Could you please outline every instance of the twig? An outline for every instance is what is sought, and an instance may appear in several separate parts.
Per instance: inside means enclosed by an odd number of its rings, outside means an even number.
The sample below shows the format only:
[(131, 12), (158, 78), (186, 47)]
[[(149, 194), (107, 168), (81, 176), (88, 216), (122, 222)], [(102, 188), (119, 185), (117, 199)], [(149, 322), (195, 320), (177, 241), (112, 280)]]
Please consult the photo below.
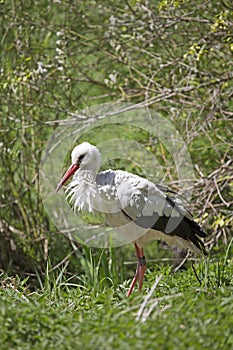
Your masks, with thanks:
[(145, 296), (144, 300), (141, 305), (137, 313), (137, 319), (138, 321), (141, 317), (148, 302), (155, 290), (158, 284), (162, 278), (164, 276), (160, 275), (156, 278), (156, 280), (154, 284), (148, 294)]
[(183, 266), (187, 259), (189, 255), (189, 250), (179, 265), (173, 269), (173, 272), (176, 272)]
[(193, 264), (191, 264), (192, 268), (194, 272), (195, 276), (197, 279), (201, 287), (202, 283), (198, 275), (197, 274), (196, 270)]

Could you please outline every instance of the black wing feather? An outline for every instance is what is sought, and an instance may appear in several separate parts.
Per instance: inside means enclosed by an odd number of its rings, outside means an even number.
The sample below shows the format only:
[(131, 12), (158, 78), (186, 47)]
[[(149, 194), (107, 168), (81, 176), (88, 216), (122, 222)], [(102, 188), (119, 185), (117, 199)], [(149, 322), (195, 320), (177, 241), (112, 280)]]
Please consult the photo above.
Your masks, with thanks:
[(176, 208), (180, 215), (179, 216), (169, 217), (165, 215), (160, 215), (156, 212), (151, 216), (141, 216), (134, 220), (137, 225), (144, 228), (151, 228), (162, 232), (168, 235), (173, 236), (178, 236), (185, 240), (191, 241), (198, 249), (201, 252), (206, 255), (208, 254), (200, 237), (204, 239), (207, 235), (205, 231), (193, 220), (186, 216), (179, 210), (179, 206), (175, 203), (173, 199), (168, 196), (167, 195), (166, 199), (172, 206)]

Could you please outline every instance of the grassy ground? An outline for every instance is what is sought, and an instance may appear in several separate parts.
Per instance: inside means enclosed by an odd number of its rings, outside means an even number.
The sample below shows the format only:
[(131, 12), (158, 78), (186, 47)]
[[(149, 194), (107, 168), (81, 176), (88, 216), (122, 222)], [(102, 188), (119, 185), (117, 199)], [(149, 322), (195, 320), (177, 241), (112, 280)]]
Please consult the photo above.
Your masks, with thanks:
[(26, 282), (1, 275), (0, 302), (0, 346), (1, 350), (16, 349), (111, 349), (211, 349), (233, 349), (233, 300), (232, 261), (229, 248), (222, 256), (212, 257), (196, 263), (194, 268), (190, 265), (187, 270), (171, 273), (171, 267), (163, 265), (151, 268), (147, 272), (143, 292), (136, 292), (128, 299), (125, 295), (129, 284), (129, 280), (117, 286), (111, 286), (111, 279), (99, 279), (100, 264), (88, 268), (92, 273), (92, 280), (83, 274), (79, 283), (73, 283), (66, 278), (63, 270), (56, 274), (48, 274), (40, 289), (32, 293), (25, 287)]

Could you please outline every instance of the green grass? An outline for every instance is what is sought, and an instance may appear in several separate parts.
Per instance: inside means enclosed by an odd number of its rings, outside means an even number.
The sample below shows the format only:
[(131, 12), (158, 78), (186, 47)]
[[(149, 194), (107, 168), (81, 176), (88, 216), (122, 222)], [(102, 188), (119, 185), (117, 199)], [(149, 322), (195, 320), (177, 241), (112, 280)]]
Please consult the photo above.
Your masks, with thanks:
[[(126, 280), (118, 285), (113, 281), (116, 271), (114, 264), (114, 250), (108, 257), (102, 251), (96, 260), (90, 254), (90, 250), (86, 252), (86, 259), (82, 261), (83, 274), (76, 276), (75, 281), (66, 277), (65, 272), (65, 267), (58, 272), (47, 272), (45, 280), (41, 284), (41, 288), (34, 292), (30, 292), (26, 286), (28, 281), (21, 281), (17, 278), (10, 278), (2, 275), (0, 293), (1, 300), (0, 309), (0, 346), (1, 350), (16, 349), (134, 349), (233, 349), (233, 299), (232, 260), (228, 249), (222, 256), (215, 256), (195, 263), (195, 267), (188, 266), (187, 270), (172, 273), (169, 265), (151, 265), (146, 275), (143, 292), (135, 291), (129, 299), (125, 295), (130, 282)], [(102, 279), (105, 273), (109, 273), (108, 278)], [(155, 283), (159, 275), (161, 279)]]

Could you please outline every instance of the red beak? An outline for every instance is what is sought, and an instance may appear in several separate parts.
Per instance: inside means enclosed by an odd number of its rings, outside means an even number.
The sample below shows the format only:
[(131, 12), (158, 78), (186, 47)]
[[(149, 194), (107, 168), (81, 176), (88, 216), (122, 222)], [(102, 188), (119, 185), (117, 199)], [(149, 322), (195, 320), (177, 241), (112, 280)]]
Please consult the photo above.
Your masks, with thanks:
[(60, 191), (59, 190), (66, 182), (75, 172), (79, 167), (79, 165), (77, 164), (72, 164), (66, 172), (58, 185), (56, 189), (56, 192)]

